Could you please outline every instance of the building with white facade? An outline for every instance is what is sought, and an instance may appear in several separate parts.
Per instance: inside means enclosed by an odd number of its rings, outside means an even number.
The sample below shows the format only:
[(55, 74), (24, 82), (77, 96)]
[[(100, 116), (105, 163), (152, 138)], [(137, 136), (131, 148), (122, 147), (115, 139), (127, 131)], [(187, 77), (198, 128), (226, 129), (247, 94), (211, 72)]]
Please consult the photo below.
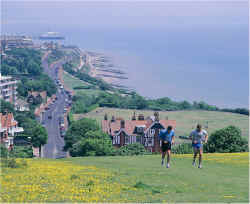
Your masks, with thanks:
[(14, 105), (16, 105), (17, 95), (17, 90), (16, 92), (17, 86), (17, 80), (14, 79), (10, 76), (2, 76), (0, 72), (0, 99), (4, 99), (2, 100), (12, 103)]

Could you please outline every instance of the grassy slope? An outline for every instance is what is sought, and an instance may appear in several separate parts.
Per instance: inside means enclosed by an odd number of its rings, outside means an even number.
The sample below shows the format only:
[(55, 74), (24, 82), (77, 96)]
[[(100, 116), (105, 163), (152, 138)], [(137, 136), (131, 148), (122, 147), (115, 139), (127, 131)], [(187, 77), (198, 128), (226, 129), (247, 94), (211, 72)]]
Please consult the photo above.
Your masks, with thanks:
[[(64, 83), (68, 89), (73, 90), (74, 87), (81, 86), (89, 85), (90, 84), (86, 82), (78, 79), (74, 77), (66, 72), (63, 72), (63, 77)], [(93, 89), (87, 89), (81, 90), (77, 89), (79, 90), (75, 90), (75, 93), (78, 94), (94, 95), (98, 95), (101, 91), (102, 92), (101, 90)]]
[[(225, 127), (229, 125), (234, 125), (238, 127), (242, 130), (242, 135), (248, 139), (249, 124), (249, 120), (248, 116), (237, 114), (220, 112), (204, 111), (172, 111), (168, 112), (166, 111), (164, 112), (160, 112), (160, 118), (164, 120), (167, 116), (169, 120), (177, 120), (177, 125), (176, 134), (180, 136), (181, 135), (187, 135), (198, 122), (204, 124), (205, 126), (207, 121), (209, 126), (208, 132), (210, 133), (218, 129)], [(107, 113), (110, 119), (112, 115), (118, 117), (122, 117), (128, 120), (132, 117), (134, 110), (119, 109), (111, 108), (99, 108), (87, 114), (83, 115), (75, 115), (75, 119), (77, 119), (84, 116), (92, 118), (96, 118), (100, 122), (104, 117), (105, 113)], [(136, 110), (136, 114), (142, 113), (146, 116), (153, 115), (153, 111), (142, 111)]]
[(68, 88), (72, 90), (73, 90), (74, 87), (87, 85), (87, 83), (83, 81), (73, 77), (69, 74), (67, 72), (63, 72), (63, 78), (64, 82), (67, 87)]
[[(126, 185), (133, 186), (138, 182), (142, 182), (142, 188), (138, 188), (138, 191), (128, 195), (128, 201), (135, 202), (160, 202), (164, 201), (171, 202), (247, 202), (248, 198), (249, 185), (248, 184), (248, 154), (244, 153), (245, 156), (241, 158), (237, 153), (231, 161), (231, 154), (219, 154), (207, 156), (202, 170), (191, 166), (191, 156), (174, 156), (172, 160), (172, 165), (170, 169), (160, 166), (160, 155), (149, 156), (115, 157), (102, 157), (76, 158), (66, 159), (75, 163), (83, 165), (94, 165), (98, 168), (104, 168), (113, 172), (118, 176), (115, 180)], [(237, 159), (240, 163), (235, 163)], [(217, 159), (217, 161), (211, 160), (212, 159)]]
[(192, 155), (173, 155), (170, 169), (160, 166), (160, 155), (155, 155), (123, 157), (100, 157), (68, 158), (55, 160), (47, 159), (28, 159), (28, 166), (23, 168), (1, 168), (1, 175), (0, 202), (15, 202), (19, 203), (28, 202), (78, 202), (82, 201), (87, 202), (210, 202), (243, 202), (248, 203), (249, 195), (249, 179), (248, 175), (249, 169), (249, 153), (237, 153), (233, 154), (204, 154), (203, 170), (196, 168), (191, 165)]

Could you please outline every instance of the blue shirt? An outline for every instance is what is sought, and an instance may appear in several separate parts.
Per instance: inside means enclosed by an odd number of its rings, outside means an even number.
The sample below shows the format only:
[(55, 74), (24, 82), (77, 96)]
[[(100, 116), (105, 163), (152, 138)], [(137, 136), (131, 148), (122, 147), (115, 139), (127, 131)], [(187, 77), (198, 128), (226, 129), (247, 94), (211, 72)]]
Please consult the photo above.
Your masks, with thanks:
[(174, 131), (172, 129), (170, 133), (168, 133), (168, 132), (165, 128), (164, 130), (160, 130), (159, 137), (159, 139), (165, 141), (172, 142), (172, 138), (176, 135), (174, 135)]

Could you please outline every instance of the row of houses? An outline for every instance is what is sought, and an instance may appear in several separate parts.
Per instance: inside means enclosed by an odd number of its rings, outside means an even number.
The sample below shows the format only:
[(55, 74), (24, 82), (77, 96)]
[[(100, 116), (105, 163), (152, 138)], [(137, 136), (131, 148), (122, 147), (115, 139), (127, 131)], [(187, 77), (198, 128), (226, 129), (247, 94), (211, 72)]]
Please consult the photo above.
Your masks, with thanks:
[(154, 116), (147, 117), (145, 120), (143, 115), (139, 115), (137, 119), (135, 115), (129, 120), (124, 120), (120, 118), (115, 119), (114, 115), (111, 120), (108, 120), (106, 115), (102, 123), (102, 129), (105, 133), (109, 134), (112, 139), (112, 142), (115, 147), (119, 148), (125, 145), (136, 143), (142, 144), (148, 151), (153, 152), (160, 152), (160, 144), (158, 136), (161, 129), (165, 129), (169, 126), (172, 126), (175, 130), (176, 126), (176, 120), (167, 120), (169, 119), (161, 120), (159, 118), (159, 113), (155, 111)]
[(35, 91), (32, 91), (28, 92), (28, 95), (27, 100), (24, 100), (17, 97), (17, 85), (18, 81), (12, 77), (10, 76), (2, 76), (0, 72), (0, 99), (5, 100), (3, 101), (9, 102), (14, 105), (16, 111), (29, 111), (29, 103), (33, 103), (34, 101), (47, 102), (47, 95), (46, 91), (39, 92)]
[(34, 47), (34, 45), (33, 40), (29, 37), (21, 35), (1, 35), (0, 38), (0, 51), (2, 52), (6, 50), (8, 50), (14, 48), (30, 48)]

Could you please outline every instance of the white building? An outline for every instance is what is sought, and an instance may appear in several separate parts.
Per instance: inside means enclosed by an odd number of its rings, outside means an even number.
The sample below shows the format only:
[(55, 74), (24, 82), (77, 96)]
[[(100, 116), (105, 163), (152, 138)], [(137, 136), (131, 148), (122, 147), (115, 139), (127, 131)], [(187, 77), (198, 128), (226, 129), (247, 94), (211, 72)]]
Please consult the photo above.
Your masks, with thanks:
[(14, 79), (10, 76), (2, 76), (0, 72), (0, 99), (4, 99), (2, 100), (12, 103), (14, 105), (16, 105), (17, 93), (16, 88), (17, 90), (17, 80)]

